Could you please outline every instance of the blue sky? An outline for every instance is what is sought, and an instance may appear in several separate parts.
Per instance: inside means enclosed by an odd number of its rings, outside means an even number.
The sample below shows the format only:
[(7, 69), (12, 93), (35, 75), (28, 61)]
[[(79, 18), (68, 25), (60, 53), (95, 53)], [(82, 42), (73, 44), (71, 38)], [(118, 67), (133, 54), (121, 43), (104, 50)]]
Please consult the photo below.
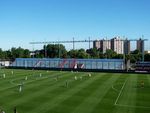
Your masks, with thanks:
[[(100, 39), (105, 37), (112, 38), (116, 36), (124, 36), (130, 39), (136, 39), (144, 35), (144, 39), (145, 38), (149, 39), (146, 43), (146, 49), (150, 49), (150, 5), (150, 0), (0, 0), (0, 48), (6, 50), (12, 47), (17, 47), (21, 46), (22, 47), (32, 49), (32, 45), (29, 44), (29, 42), (34, 41), (47, 41), (68, 40), (72, 40), (73, 36), (77, 40), (88, 39), (89, 36), (92, 39)], [(83, 47), (83, 48), (88, 46), (88, 44), (80, 44), (80, 43), (74, 47), (78, 48)], [(34, 48), (41, 48), (43, 45), (35, 45)], [(66, 47), (68, 49), (72, 47), (71, 44), (67, 44)]]

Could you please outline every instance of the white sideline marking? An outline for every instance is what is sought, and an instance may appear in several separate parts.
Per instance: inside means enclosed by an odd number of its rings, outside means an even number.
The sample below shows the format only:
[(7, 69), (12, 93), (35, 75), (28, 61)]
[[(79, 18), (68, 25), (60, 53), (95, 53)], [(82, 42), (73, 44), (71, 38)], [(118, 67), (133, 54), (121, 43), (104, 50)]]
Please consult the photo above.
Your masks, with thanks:
[(114, 105), (117, 105), (118, 100), (122, 92), (127, 81), (127, 78), (123, 85), (121, 89), (115, 102)]
[[(150, 106), (137, 106), (129, 105), (117, 104), (117, 103), (122, 92), (127, 81), (128, 80), (126, 80), (123, 85), (121, 89), (115, 102), (114, 105), (122, 107), (136, 108), (141, 108), (150, 109)], [(115, 90), (116, 90), (113, 86), (111, 87)]]

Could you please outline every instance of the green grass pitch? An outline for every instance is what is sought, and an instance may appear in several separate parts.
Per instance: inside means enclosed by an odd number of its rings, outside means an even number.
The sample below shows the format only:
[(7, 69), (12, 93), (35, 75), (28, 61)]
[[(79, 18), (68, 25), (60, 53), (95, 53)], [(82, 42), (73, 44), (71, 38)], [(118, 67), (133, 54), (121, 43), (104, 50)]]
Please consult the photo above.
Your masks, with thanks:
[[(0, 69), (0, 109), (3, 109), (7, 113), (13, 113), (13, 108), (16, 106), (18, 113), (150, 113), (150, 74), (133, 74), (111, 73), (90, 73), (91, 77), (89, 76), (89, 72), (72, 72), (58, 71), (24, 70)], [(141, 86), (141, 81), (144, 81), (144, 87)], [(18, 91), (21, 84), (21, 92)]]

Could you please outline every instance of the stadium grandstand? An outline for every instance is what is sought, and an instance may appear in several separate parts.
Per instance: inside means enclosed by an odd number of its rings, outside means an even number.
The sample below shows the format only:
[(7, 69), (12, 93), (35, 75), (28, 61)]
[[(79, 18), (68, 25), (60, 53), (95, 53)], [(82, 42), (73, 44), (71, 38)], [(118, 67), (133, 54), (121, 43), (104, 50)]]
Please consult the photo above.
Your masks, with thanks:
[(137, 62), (135, 66), (135, 71), (138, 72), (150, 72), (150, 62)]
[(16, 58), (16, 60), (9, 66), (11, 67), (20, 68), (18, 67), (25, 68), (36, 68), (34, 69), (39, 68), (52, 69), (56, 68), (54, 69), (89, 69), (93, 70), (91, 69), (106, 70), (124, 70), (124, 60), (122, 59), (63, 59), (55, 58), (57, 59), (53, 58), (55, 59), (49, 58)]

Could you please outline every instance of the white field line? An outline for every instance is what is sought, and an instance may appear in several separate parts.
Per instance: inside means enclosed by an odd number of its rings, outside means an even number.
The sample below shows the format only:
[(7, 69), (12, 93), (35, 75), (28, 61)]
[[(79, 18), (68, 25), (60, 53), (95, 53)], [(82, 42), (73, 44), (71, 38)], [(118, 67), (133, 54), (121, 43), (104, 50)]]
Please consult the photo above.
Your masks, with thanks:
[(116, 106), (126, 107), (133, 108), (143, 108), (150, 109), (150, 106), (136, 106), (128, 105), (116, 104)]
[(16, 80), (18, 79), (16, 79), (12, 80), (9, 82), (13, 85), (20, 85), (13, 82)]
[(115, 102), (114, 105), (117, 105), (117, 103), (122, 92), (127, 81), (127, 78), (123, 85), (121, 89)]
[[(129, 105), (117, 104), (119, 98), (122, 92), (127, 81), (128, 80), (126, 80), (123, 85), (116, 100), (114, 105), (122, 107), (136, 108), (141, 108), (150, 109), (150, 106), (137, 106)], [(114, 90), (118, 90), (116, 89), (114, 88)], [(112, 87), (113, 89), (113, 86)]]
[(114, 89), (114, 85), (112, 85), (112, 89), (117, 92), (119, 92), (119, 90), (115, 88)]

